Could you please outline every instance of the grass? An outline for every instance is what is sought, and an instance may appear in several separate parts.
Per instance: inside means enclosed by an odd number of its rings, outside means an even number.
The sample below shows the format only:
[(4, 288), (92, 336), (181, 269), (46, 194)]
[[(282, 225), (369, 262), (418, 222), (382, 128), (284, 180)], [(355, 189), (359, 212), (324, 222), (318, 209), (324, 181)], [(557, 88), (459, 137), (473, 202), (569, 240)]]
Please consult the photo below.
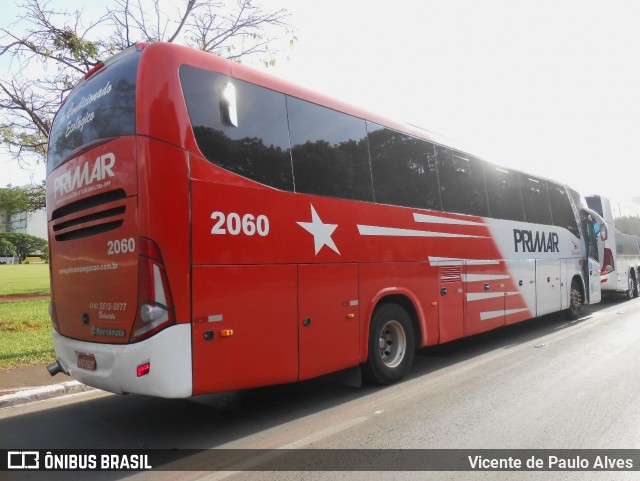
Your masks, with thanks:
[(51, 330), (51, 323), (48, 313), (49, 299), (33, 300), (0, 302), (0, 369), (18, 366), (51, 362), (55, 357), (53, 349)]
[(50, 293), (49, 272), (49, 264), (15, 264), (13, 265), (0, 265), (0, 296), (21, 295), (37, 295)]
[[(40, 300), (0, 301), (0, 369), (11, 367), (49, 362), (54, 358), (51, 331), (51, 324), (48, 312), (49, 299)], [(49, 273), (49, 264), (34, 264), (22, 265), (15, 265), (0, 265), (0, 296), (25, 296), (46, 294), (50, 294)]]

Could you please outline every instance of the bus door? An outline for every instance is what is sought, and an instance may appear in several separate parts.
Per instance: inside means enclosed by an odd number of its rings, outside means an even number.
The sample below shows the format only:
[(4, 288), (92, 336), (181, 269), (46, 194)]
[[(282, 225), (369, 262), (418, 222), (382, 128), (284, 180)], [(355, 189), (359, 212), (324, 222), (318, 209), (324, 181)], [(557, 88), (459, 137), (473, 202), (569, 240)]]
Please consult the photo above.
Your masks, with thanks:
[(358, 268), (357, 264), (310, 264), (298, 266), (298, 312), (299, 354), (299, 381), (357, 365), (359, 361), (359, 323)]
[[(600, 302), (601, 298), (601, 267), (600, 254), (603, 250), (604, 242), (606, 239), (606, 226), (603, 221), (599, 221), (595, 214), (588, 213), (583, 209), (581, 212), (583, 231), (585, 234), (585, 243), (587, 258), (583, 265), (583, 273), (587, 284), (586, 288), (587, 296), (586, 302), (591, 304)], [(601, 235), (596, 235), (596, 227), (604, 229)]]

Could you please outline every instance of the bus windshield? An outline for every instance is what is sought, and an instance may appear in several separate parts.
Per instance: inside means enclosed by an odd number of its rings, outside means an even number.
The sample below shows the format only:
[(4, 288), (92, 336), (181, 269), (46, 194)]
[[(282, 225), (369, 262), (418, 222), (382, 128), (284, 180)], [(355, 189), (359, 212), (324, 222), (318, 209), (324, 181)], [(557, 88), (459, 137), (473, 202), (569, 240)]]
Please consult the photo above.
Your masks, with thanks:
[(51, 172), (74, 152), (95, 140), (135, 134), (135, 93), (137, 69), (140, 54), (133, 48), (99, 71), (92, 77), (77, 86), (69, 95), (55, 118), (51, 131), (47, 165), (47, 173)]

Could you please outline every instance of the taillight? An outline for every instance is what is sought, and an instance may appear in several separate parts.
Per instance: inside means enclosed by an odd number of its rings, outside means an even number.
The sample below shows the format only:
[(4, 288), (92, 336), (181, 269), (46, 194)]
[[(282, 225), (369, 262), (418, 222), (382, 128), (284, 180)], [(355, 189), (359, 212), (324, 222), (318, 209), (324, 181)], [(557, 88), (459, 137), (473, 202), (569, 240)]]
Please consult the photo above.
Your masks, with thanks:
[(608, 274), (614, 271), (614, 262), (612, 252), (610, 248), (605, 248), (604, 251), (603, 262), (601, 272), (602, 275)]
[(149, 337), (171, 325), (175, 324), (175, 315), (172, 297), (167, 274), (160, 250), (157, 244), (150, 239), (140, 238), (139, 245), (140, 250), (139, 261), (138, 294), (138, 309), (130, 341), (135, 342)]

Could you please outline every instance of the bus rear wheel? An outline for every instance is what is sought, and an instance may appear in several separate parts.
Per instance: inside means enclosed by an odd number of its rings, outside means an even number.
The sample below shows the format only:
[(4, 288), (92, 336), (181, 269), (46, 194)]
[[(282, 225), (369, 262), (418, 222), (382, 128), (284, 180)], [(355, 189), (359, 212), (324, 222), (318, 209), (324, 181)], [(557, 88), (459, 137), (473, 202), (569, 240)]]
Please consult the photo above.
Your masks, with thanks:
[(415, 345), (415, 341), (410, 317), (404, 308), (399, 305), (390, 303), (379, 306), (374, 312), (370, 326), (368, 346), (368, 359), (364, 366), (364, 374), (366, 379), (372, 383), (387, 385), (398, 381), (404, 378), (410, 369), (413, 361)]
[(632, 271), (630, 270), (628, 274), (628, 288), (626, 292), (625, 291), (625, 296), (628, 300), (633, 299), (633, 298), (638, 296), (638, 286), (634, 275)]

